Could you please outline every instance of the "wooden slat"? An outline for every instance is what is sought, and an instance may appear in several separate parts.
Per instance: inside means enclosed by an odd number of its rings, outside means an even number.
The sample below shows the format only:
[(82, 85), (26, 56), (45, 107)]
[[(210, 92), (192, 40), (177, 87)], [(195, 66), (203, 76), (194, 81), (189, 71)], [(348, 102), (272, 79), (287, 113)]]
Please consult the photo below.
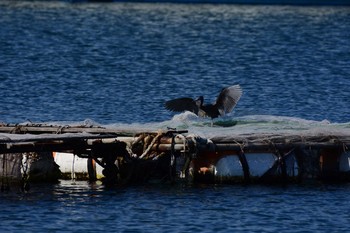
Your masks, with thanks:
[[(123, 136), (133, 136), (137, 134), (147, 133), (148, 134), (157, 134), (159, 131), (147, 131), (140, 129), (119, 129), (109, 128), (97, 126), (81, 126), (57, 125), (35, 124), (20, 125), (12, 124), (8, 124), (4, 125), (0, 125), (0, 133), (4, 133), (27, 134), (53, 134), (76, 133), (84, 133), (104, 135), (106, 134), (110, 135)], [(165, 132), (174, 133), (185, 133), (188, 131), (186, 130), (179, 131), (175, 130), (169, 130)]]
[(9, 125), (11, 126), (5, 125), (7, 126), (0, 126), (0, 132), (5, 133), (15, 133), (20, 134), (24, 133), (37, 134), (49, 133), (51, 134), (74, 133), (79, 133), (102, 134), (110, 134), (121, 135), (125, 136), (132, 135), (140, 131), (133, 130), (135, 131), (127, 131), (114, 129), (110, 129), (101, 127), (82, 127), (60, 126), (50, 126), (42, 125), (44, 126), (37, 125), (39, 126), (13, 125)]

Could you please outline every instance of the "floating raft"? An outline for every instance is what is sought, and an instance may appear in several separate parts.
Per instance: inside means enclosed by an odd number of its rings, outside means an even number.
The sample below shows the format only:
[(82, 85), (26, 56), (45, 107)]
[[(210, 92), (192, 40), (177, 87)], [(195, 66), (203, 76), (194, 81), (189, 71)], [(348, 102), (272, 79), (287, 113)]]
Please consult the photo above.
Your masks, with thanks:
[(240, 135), (236, 134), (204, 138), (186, 131), (168, 130), (160, 130), (151, 132), (139, 130), (123, 130), (103, 127), (71, 126), (62, 126), (39, 124), (16, 125), (4, 124), (0, 126), (0, 171), (2, 177), (15, 177), (28, 180), (48, 180), (62, 178), (63, 173), (68, 173), (71, 178), (77, 178), (76, 173), (85, 174), (79, 178), (85, 177), (91, 180), (101, 179), (107, 184), (119, 184), (144, 183), (154, 179), (160, 182), (168, 182), (183, 181), (197, 183), (239, 183), (302, 182), (306, 180), (349, 181), (350, 177), (350, 134), (327, 134), (323, 133), (305, 134), (283, 134), (263, 133)]

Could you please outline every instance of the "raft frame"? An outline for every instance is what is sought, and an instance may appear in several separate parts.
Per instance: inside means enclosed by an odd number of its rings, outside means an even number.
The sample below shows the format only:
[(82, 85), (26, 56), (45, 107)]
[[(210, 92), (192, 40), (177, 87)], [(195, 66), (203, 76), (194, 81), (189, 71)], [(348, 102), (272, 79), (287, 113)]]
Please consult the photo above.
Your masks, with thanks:
[[(350, 135), (323, 134), (303, 135), (290, 134), (282, 135), (273, 134), (245, 135), (235, 135), (228, 137), (215, 137), (208, 139), (189, 134), (186, 130), (179, 131), (174, 130), (146, 132), (139, 130), (119, 130), (101, 127), (77, 126), (62, 126), (38, 124), (16, 125), (0, 125), (0, 154), (58, 152), (68, 152), (83, 158), (93, 159), (104, 168), (105, 182), (109, 184), (115, 184), (144, 183), (156, 177), (163, 182), (174, 182), (177, 178), (192, 182), (219, 183), (236, 183), (238, 179), (216, 179), (215, 174), (215, 167), (220, 158), (229, 155), (234, 155), (238, 157), (244, 176), (239, 178), (239, 182), (249, 183), (256, 182), (260, 183), (301, 181), (311, 178), (319, 180), (350, 181), (350, 172), (340, 172), (339, 167), (340, 156), (344, 153), (348, 153), (350, 145)], [(247, 162), (246, 153), (273, 153), (276, 157), (276, 163), (262, 176), (257, 179), (251, 175), (249, 164)], [(293, 151), (299, 171), (297, 176), (291, 178), (286, 171), (286, 155)], [(272, 169), (280, 172), (272, 174)], [(91, 175), (91, 180), (97, 179)], [(183, 161), (180, 165), (178, 160)]]

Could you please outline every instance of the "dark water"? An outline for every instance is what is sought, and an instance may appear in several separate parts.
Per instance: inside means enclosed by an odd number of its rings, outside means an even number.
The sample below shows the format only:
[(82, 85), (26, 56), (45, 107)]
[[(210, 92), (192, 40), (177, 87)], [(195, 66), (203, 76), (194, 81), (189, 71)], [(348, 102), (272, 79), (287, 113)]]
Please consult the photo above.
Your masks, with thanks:
[[(213, 101), (219, 90), (227, 85), (240, 84), (245, 91), (231, 118), (267, 115), (275, 117), (285, 116), (297, 119), (346, 124), (350, 122), (349, 93), (350, 79), (350, 7), (309, 7), (163, 4), (72, 4), (61, 2), (38, 2), (0, 1), (0, 121), (8, 123), (61, 121), (80, 122), (88, 119), (101, 124), (166, 122), (174, 116), (162, 108), (164, 101), (181, 96), (208, 96), (207, 101)], [(331, 185), (253, 186), (148, 186), (108, 189), (99, 184), (91, 185), (80, 181), (73, 186), (69, 180), (56, 185), (33, 185), (29, 193), (6, 192), (0, 194), (0, 229), (5, 232), (53, 232), (102, 230), (123, 232), (347, 232), (350, 221), (349, 184)]]
[(201, 186), (197, 187), (169, 186), (149, 186), (122, 188), (107, 190), (97, 185), (91, 186), (83, 182), (79, 182), (73, 185), (69, 180), (57, 185), (37, 187), (27, 194), (1, 194), (0, 206), (2, 210), (0, 214), (2, 232), (89, 232), (105, 230), (116, 232), (347, 232), (350, 215), (348, 194), (350, 190), (350, 185), (323, 185), (276, 187), (254, 186)]

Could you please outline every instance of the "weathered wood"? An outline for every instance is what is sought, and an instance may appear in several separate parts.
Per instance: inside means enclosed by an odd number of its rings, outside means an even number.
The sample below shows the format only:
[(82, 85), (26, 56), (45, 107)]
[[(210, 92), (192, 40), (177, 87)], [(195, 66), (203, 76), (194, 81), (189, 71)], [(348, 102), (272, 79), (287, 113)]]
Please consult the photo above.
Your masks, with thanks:
[[(131, 144), (138, 138), (132, 137), (118, 137), (107, 135), (103, 135), (79, 134), (72, 134), (60, 134), (58, 135), (54, 134), (32, 135), (28, 134), (24, 135), (22, 134), (18, 135), (10, 134), (0, 134), (0, 153), (10, 153), (33, 152), (49, 151), (66, 152), (74, 152), (78, 151), (82, 153), (86, 153), (90, 150), (94, 148), (95, 145), (106, 146), (123, 142)], [(165, 137), (151, 147), (151, 149), (156, 151), (185, 150), (189, 150), (188, 145), (178, 138), (174, 141), (174, 145), (172, 145), (171, 140), (167, 137)]]
[(228, 143), (221, 143), (219, 144), (214, 144), (216, 145), (211, 147), (207, 145), (201, 145), (200, 144), (199, 149), (203, 151), (236, 151), (238, 152), (242, 150), (245, 151), (245, 150), (260, 151), (283, 150), (287, 150), (295, 148), (321, 149), (328, 148), (332, 149), (333, 148), (337, 148), (345, 146), (349, 148), (350, 144), (345, 145), (341, 145), (337, 143), (336, 144), (332, 143), (295, 143), (283, 144), (279, 143), (275, 144), (257, 143), (246, 144)]
[[(0, 153), (34, 152), (43, 151), (60, 151), (69, 152), (78, 150), (81, 151), (89, 151), (94, 144), (112, 144), (121, 141), (127, 143), (132, 143), (137, 139), (137, 135), (147, 134), (148, 135), (156, 135), (160, 133), (164, 134), (183, 133), (188, 131), (177, 131), (171, 130), (163, 132), (156, 131), (150, 132), (145, 132), (141, 130), (124, 130), (94, 126), (90, 127), (86, 126), (72, 126), (66, 125), (62, 126), (41, 124), (30, 124), (22, 125), (4, 124), (0, 126)], [(168, 150), (166, 145), (159, 148)], [(159, 143), (153, 147), (155, 148), (159, 144)], [(169, 139), (165, 139), (165, 143)]]
[[(67, 125), (63, 126), (49, 125), (31, 124), (25, 125), (16, 125), (9, 124), (5, 125), (0, 125), (0, 133), (4, 133), (27, 134), (53, 134), (76, 133), (81, 133), (98, 134), (102, 135), (109, 134), (107, 135), (129, 136), (133, 136), (136, 134), (146, 133), (144, 130), (136, 129), (125, 129), (125, 130), (109, 128), (97, 126), (90, 126), (92, 127), (84, 126), (71, 126)], [(157, 134), (157, 130), (153, 132), (146, 132), (149, 133)]]
[(72, 140), (68, 141), (59, 141), (43, 142), (29, 143), (31, 142), (14, 143), (10, 143), (0, 144), (0, 154), (9, 153), (14, 153), (35, 152), (53, 151), (62, 152), (70, 152), (72, 153), (78, 151), (82, 153), (87, 152), (92, 147), (86, 145), (83, 140)]
[(43, 134), (39, 135), (23, 134), (1, 134), (0, 132), (0, 143), (11, 143), (32, 142), (41, 142), (59, 140), (65, 141), (76, 140), (83, 140), (98, 139), (113, 138), (117, 138), (113, 135), (105, 135), (83, 134), (79, 134), (81, 133), (74, 134), (70, 133), (66, 134)]
[[(40, 151), (63, 151), (67, 152), (76, 151), (87, 152), (97, 144), (104, 145), (124, 142), (130, 145), (140, 140), (145, 140), (143, 134), (156, 136), (160, 133), (165, 136), (160, 137), (150, 149), (157, 151), (167, 151), (171, 150), (182, 151), (229, 151), (252, 150), (269, 151), (274, 149), (278, 150), (296, 148), (311, 148), (315, 149), (330, 148), (344, 148), (346, 151), (350, 146), (350, 135), (285, 135), (267, 134), (228, 136), (220, 136), (214, 137), (209, 140), (202, 138), (186, 136), (180, 133), (187, 133), (187, 131), (177, 131), (161, 132), (155, 131), (147, 133), (140, 131), (137, 137), (135, 131), (131, 132), (117, 130), (100, 127), (87, 127), (83, 126), (79, 127), (38, 125), (0, 125), (0, 154), (1, 153), (33, 152)], [(7, 132), (2, 134), (1, 132)]]
[[(217, 161), (221, 158), (231, 154), (238, 155), (243, 170), (245, 182), (250, 182), (250, 168), (245, 156), (249, 153), (275, 153), (277, 159), (274, 165), (279, 166), (282, 172), (282, 178), (287, 176), (283, 155), (290, 151), (294, 153), (293, 157), (303, 171), (308, 168), (309, 164), (323, 175), (330, 171), (326, 170), (332, 168), (342, 153), (350, 148), (350, 133), (328, 134), (305, 134), (301, 135), (285, 134), (274, 134), (260, 133), (245, 135), (234, 132), (234, 135), (219, 135), (209, 138), (202, 138), (196, 135), (187, 134), (187, 131), (156, 131), (146, 132), (134, 130), (119, 130), (100, 127), (83, 127), (35, 125), (16, 126), (6, 125), (0, 125), (0, 154), (8, 154), (30, 152), (65, 152), (72, 153), (84, 158), (95, 159), (104, 169), (108, 182), (112, 183), (117, 181), (118, 169), (115, 164), (118, 160), (118, 166), (125, 166), (120, 171), (126, 170), (136, 177), (148, 176), (155, 171), (146, 169), (155, 169), (163, 177), (169, 173), (169, 166), (174, 166), (175, 156), (186, 157), (186, 163), (191, 162), (196, 176), (200, 177), (204, 170), (203, 177), (215, 177), (214, 172), (211, 176), (205, 175), (207, 170), (215, 166)], [(332, 174), (339, 174), (340, 168), (331, 170)], [(119, 172), (120, 176), (128, 180), (130, 176)], [(311, 175), (319, 174), (310, 172)], [(329, 151), (332, 153), (324, 153)]]
[(268, 134), (260, 135), (258, 134), (254, 136), (250, 135), (245, 137), (241, 136), (232, 138), (233, 137), (216, 137), (211, 139), (211, 141), (215, 146), (215, 150), (222, 151), (228, 150), (232, 150), (236, 151), (241, 149), (246, 150), (261, 150), (280, 149), (303, 148), (311, 148), (315, 149), (330, 148), (344, 148), (346, 151), (350, 146), (350, 135), (294, 135), (273, 135), (275, 134), (267, 135)]

